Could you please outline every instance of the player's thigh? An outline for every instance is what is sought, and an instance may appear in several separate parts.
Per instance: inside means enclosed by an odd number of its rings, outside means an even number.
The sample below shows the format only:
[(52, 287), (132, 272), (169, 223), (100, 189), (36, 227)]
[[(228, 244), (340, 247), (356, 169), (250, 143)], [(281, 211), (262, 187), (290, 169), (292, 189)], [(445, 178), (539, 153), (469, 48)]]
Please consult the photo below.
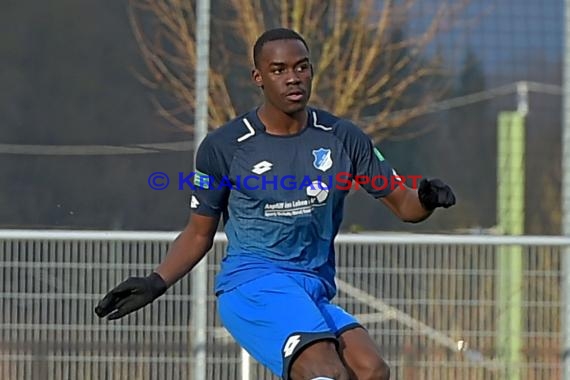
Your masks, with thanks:
[(384, 380), (389, 378), (389, 368), (382, 358), (379, 350), (375, 343), (368, 333), (357, 320), (354, 316), (346, 311), (340, 306), (330, 303), (327, 299), (323, 298), (319, 303), (319, 308), (338, 338), (340, 344), (339, 353), (353, 380), (365, 380), (369, 379), (380, 380)]
[(331, 330), (316, 304), (299, 284), (286, 275), (272, 274), (247, 283), (218, 296), (218, 311), (222, 323), (240, 345), (249, 352), (251, 356), (278, 376), (287, 378), (291, 365), (302, 351), (317, 342), (325, 340), (336, 341), (336, 336)]
[(356, 327), (347, 330), (340, 334), (339, 339), (340, 344), (339, 351), (340, 355), (348, 370), (353, 380), (388, 380), (390, 377), (390, 371), (389, 367), (382, 357), (379, 349), (374, 341), (366, 330), (361, 327)]

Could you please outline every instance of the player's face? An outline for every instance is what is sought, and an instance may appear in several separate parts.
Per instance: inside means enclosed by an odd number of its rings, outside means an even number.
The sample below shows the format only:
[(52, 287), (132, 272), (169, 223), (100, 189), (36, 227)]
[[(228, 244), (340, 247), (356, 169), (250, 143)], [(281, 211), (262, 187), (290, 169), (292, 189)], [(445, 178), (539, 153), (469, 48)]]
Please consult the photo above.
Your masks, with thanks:
[(292, 114), (304, 110), (311, 94), (312, 76), (312, 68), (307, 50), (301, 41), (293, 39), (266, 42), (263, 47), (258, 62), (259, 67), (253, 71), (253, 79), (256, 85), (263, 88), (266, 101), (282, 112)]

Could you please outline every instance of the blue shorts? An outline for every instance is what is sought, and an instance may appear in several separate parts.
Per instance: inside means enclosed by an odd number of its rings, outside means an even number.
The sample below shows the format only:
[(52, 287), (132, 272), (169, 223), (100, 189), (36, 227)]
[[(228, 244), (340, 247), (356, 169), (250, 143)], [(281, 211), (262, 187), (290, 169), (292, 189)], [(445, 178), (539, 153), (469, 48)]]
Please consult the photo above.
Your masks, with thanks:
[(354, 317), (338, 306), (330, 303), (326, 296), (326, 290), (320, 279), (305, 274), (272, 273), (241, 285), (229, 291), (218, 295), (218, 311), (223, 325), (238, 343), (242, 347), (258, 362), (268, 368), (277, 376), (287, 380), (292, 362), (298, 353), (309, 344), (318, 340), (329, 339), (338, 344), (337, 338), (346, 330), (361, 326)]

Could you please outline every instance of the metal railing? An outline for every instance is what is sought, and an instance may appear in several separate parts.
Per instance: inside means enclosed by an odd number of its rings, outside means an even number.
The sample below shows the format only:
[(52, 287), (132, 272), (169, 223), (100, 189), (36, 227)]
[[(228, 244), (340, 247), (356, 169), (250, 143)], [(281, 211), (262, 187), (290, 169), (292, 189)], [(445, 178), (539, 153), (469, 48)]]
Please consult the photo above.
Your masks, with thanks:
[[(392, 369), (393, 379), (514, 379), (555, 379), (561, 377), (561, 259), (570, 239), (558, 237), (518, 237), (394, 234), (362, 235), (339, 235), (336, 241), (338, 270), (337, 283), (339, 290), (336, 302), (358, 316), (377, 342)], [(53, 380), (68, 379), (191, 380), (195, 354), (192, 349), (191, 275), (184, 278), (151, 306), (113, 323), (100, 320), (93, 314), (93, 307), (103, 294), (128, 276), (147, 274), (164, 256), (176, 233), (143, 232), (34, 231), (0, 230), (0, 380), (40, 379)], [(215, 244), (207, 259), (209, 293), (203, 295), (207, 301), (207, 379), (276, 379), (239, 348), (221, 325), (216, 313), (213, 280), (226, 246), (225, 237), (217, 234)], [(523, 265), (521, 286), (516, 297), (522, 301), (514, 306), (498, 296), (505, 273), (497, 271), (498, 256), (513, 253), (503, 247), (517, 247)], [(520, 346), (516, 362), (509, 361), (501, 351), (500, 339), (508, 332), (499, 323), (507, 308), (521, 319), (522, 328), (515, 337)]]

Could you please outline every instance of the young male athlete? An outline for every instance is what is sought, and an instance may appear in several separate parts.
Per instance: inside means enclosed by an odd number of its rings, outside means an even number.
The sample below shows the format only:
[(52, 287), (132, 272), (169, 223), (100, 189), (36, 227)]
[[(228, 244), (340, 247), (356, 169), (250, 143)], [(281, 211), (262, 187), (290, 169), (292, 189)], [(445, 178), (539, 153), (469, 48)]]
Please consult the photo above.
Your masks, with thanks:
[[(320, 109), (307, 106), (311, 91), (313, 70), (307, 45), (300, 35), (290, 29), (272, 29), (260, 36), (254, 46), (253, 82), (263, 91), (264, 101), (262, 105), (236, 118), (207, 136), (197, 152), (195, 185), (191, 202), (192, 214), (186, 227), (174, 242), (165, 260), (147, 277), (129, 278), (106, 295), (96, 308), (97, 315), (113, 320), (139, 309), (157, 298), (195, 266), (211, 248), (219, 220), (222, 216), (229, 245), (215, 284), (220, 319), (236, 341), (258, 361), (282, 378), (297, 380), (342, 380), (389, 379), (389, 369), (371, 337), (353, 316), (331, 302), (336, 293), (334, 240), (342, 220), (344, 199), (349, 191), (337, 175), (365, 178), (390, 178), (395, 172), (365, 134), (355, 125)], [(451, 188), (439, 180), (423, 179), (417, 190), (402, 186), (392, 187), (373, 182), (361, 185), (367, 192), (379, 199), (403, 221), (416, 222), (424, 220), (438, 207), (450, 207), (456, 203)]]

